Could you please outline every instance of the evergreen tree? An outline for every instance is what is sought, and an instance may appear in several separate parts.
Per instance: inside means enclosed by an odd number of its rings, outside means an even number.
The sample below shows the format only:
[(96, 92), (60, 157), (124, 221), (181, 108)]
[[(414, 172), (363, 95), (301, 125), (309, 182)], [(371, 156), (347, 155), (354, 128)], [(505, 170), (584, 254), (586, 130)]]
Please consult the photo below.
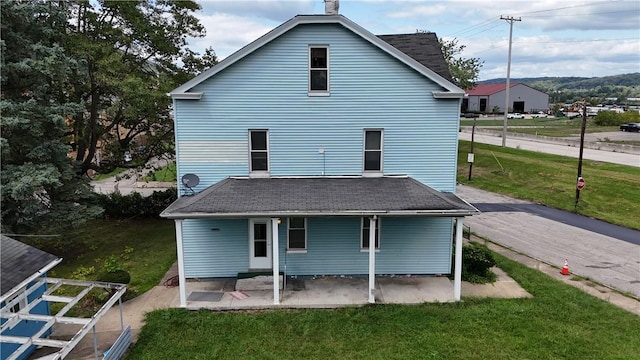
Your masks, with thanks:
[(70, 148), (62, 141), (69, 128), (65, 122), (71, 115), (81, 111), (82, 103), (68, 101), (66, 96), (71, 74), (80, 66), (75, 60), (67, 56), (61, 44), (67, 19), (64, 11), (57, 4), (31, 1), (2, 1), (1, 6), (1, 92), (0, 107), (1, 115), (1, 176), (2, 225), (3, 231), (24, 232), (54, 225), (72, 225), (89, 217), (98, 215), (102, 210), (98, 207), (86, 205), (91, 194), (87, 179), (78, 175), (78, 169), (71, 158), (67, 156)]

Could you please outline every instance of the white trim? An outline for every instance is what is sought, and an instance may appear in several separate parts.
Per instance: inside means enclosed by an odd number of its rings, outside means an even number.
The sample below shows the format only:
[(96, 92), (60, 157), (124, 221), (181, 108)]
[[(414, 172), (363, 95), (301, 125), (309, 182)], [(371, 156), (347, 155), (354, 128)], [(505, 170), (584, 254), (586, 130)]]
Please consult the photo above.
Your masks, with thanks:
[[(370, 246), (368, 247), (364, 247), (363, 244), (364, 239), (362, 234), (364, 229), (366, 218), (362, 216), (361, 220), (360, 235), (360, 246), (361, 252), (369, 252), (369, 250)], [(380, 230), (381, 224), (381, 219), (377, 219), (375, 232), (376, 231), (377, 233), (378, 241), (378, 245), (379, 246), (375, 247), (375, 241), (374, 243), (374, 247), (377, 253), (378, 252), (379, 252), (381, 248), (381, 234)], [(371, 228), (369, 227), (369, 233), (371, 239)], [(377, 217), (377, 215), (373, 215), (373, 217)], [(371, 223), (369, 221), (369, 226), (370, 226)], [(374, 234), (374, 241), (375, 239), (375, 233)], [(369, 242), (369, 246), (372, 243), (370, 242)]]
[(278, 218), (271, 218), (272, 246), (273, 261), (272, 265), (273, 273), (273, 299), (275, 305), (280, 305), (279, 276), (279, 236), (278, 232), (279, 224), (278, 226), (279, 220)]
[[(362, 171), (363, 177), (378, 177), (383, 176), (384, 168), (384, 128), (364, 128), (363, 131), (362, 161)], [(366, 162), (366, 151), (380, 151), (380, 170), (365, 170)], [(380, 145), (379, 149), (366, 149), (366, 138), (367, 132), (380, 132)]]
[[(269, 218), (262, 217), (260, 218), (250, 218), (249, 221), (249, 268), (252, 269), (268, 269), (272, 264), (274, 255), (271, 246), (273, 240), (272, 235), (272, 231)], [(266, 227), (265, 235), (266, 237), (266, 257), (256, 260), (255, 254), (254, 239), (255, 234), (254, 227), (255, 223), (261, 224), (265, 223)]]
[(419, 73), (443, 87), (445, 91), (438, 92), (440, 97), (447, 93), (460, 97), (464, 97), (464, 91), (432, 70), (426, 67), (386, 42), (347, 18), (341, 15), (298, 15), (282, 24), (261, 37), (250, 43), (222, 61), (169, 93), (172, 97), (179, 94), (186, 93), (194, 87), (221, 71), (297, 26), (303, 24), (339, 24), (346, 28), (415, 70)]
[[(330, 50), (328, 44), (314, 45), (316, 44), (309, 44), (307, 53), (308, 67), (308, 96), (330, 96)], [(327, 87), (326, 90), (311, 90), (311, 71), (315, 69), (316, 70), (322, 70), (326, 71), (326, 83)], [(320, 48), (325, 49), (326, 51), (326, 68), (311, 68), (311, 50)]]
[(182, 224), (183, 220), (179, 219), (175, 219), (176, 244), (177, 244), (178, 269), (179, 285), (179, 296), (180, 302), (179, 306), (185, 308), (187, 304), (186, 287), (186, 279), (184, 263), (184, 250), (183, 235)]
[(287, 217), (291, 216), (298, 217), (315, 217), (338, 216), (366, 216), (381, 215), (399, 217), (407, 216), (411, 217), (416, 216), (449, 217), (456, 217), (477, 215), (481, 212), (474, 208), (476, 210), (420, 210), (398, 211), (375, 210), (365, 211), (351, 211), (347, 210), (335, 211), (308, 211), (304, 212), (296, 211), (272, 211), (261, 213), (173, 213), (169, 214), (161, 213), (161, 217), (171, 219), (196, 219), (219, 218), (239, 218), (260, 217), (260, 218), (277, 216), (280, 217)]
[(456, 220), (456, 227), (455, 250), (455, 258), (454, 289), (454, 301), (461, 301), (461, 284), (462, 262), (462, 249), (463, 219), (465, 219), (459, 216)]
[[(368, 298), (368, 303), (375, 303), (375, 255), (376, 251), (369, 247), (369, 275)], [(376, 226), (377, 215), (370, 218), (369, 228), (380, 228)], [(374, 243), (375, 246), (375, 234), (370, 231), (369, 234), (369, 244)]]
[[(306, 253), (308, 248), (307, 237), (307, 232), (308, 234), (307, 227), (308, 229), (307, 222), (307, 217), (297, 217), (293, 216), (287, 218), (287, 238), (286, 249), (287, 253), (302, 253), (302, 252)], [(304, 230), (304, 248), (290, 248), (290, 242), (291, 218), (303, 218), (304, 227), (301, 229)], [(296, 230), (300, 230), (300, 228), (293, 228)]]
[[(268, 129), (248, 129), (248, 159), (249, 171), (250, 177), (269, 177), (270, 171), (270, 140), (269, 142), (270, 135)], [(252, 165), (252, 152), (254, 151), (252, 148), (252, 132), (264, 132), (266, 139), (266, 150), (254, 150), (257, 152), (266, 152), (267, 170), (253, 170)]]
[(166, 94), (174, 99), (183, 100), (200, 100), (203, 94), (203, 92), (200, 92), (196, 93), (172, 93)]

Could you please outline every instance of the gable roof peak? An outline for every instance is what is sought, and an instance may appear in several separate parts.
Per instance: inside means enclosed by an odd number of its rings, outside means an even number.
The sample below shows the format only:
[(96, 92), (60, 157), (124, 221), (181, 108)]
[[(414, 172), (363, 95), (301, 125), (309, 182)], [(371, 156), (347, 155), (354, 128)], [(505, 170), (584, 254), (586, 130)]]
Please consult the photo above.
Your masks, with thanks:
[[(342, 26), (410, 67), (439, 85), (444, 90), (432, 92), (434, 97), (449, 98), (460, 98), (464, 97), (464, 91), (451, 82), (450, 77), (443, 76), (432, 69), (401, 50), (371, 33), (367, 30), (340, 14), (322, 15), (297, 15), (234, 53), (220, 62), (174, 90), (168, 94), (175, 99), (199, 99), (202, 94), (190, 92), (193, 88), (248, 55), (296, 27), (305, 24), (337, 24)], [(434, 33), (419, 33), (425, 36), (434, 36)]]

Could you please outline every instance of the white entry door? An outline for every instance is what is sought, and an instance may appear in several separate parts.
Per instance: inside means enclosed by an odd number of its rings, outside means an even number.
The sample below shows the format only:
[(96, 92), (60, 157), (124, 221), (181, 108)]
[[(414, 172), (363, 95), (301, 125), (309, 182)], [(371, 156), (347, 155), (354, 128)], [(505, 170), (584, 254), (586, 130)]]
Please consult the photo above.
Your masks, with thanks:
[(249, 265), (250, 269), (271, 269), (272, 267), (271, 223), (270, 219), (250, 219), (249, 243), (250, 257)]

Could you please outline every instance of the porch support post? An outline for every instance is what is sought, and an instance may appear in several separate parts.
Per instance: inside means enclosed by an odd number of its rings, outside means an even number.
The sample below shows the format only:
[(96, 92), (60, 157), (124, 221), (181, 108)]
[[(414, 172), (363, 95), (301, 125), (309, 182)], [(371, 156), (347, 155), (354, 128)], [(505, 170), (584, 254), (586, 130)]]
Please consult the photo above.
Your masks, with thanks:
[(370, 217), (369, 234), (369, 280), (368, 303), (375, 303), (375, 293), (374, 295), (375, 287), (375, 255), (376, 245), (375, 247), (376, 224), (377, 216)]
[(272, 251), (273, 265), (272, 263), (273, 271), (273, 303), (276, 305), (280, 304), (279, 279), (279, 247), (278, 226), (279, 218), (271, 218), (272, 226)]
[(186, 307), (186, 280), (184, 268), (184, 252), (182, 224), (183, 220), (181, 219), (175, 219), (175, 225), (177, 248), (178, 265), (179, 287), (179, 291), (180, 307)]
[(455, 256), (454, 289), (454, 301), (461, 301), (461, 284), (462, 262), (462, 251), (463, 221), (464, 217), (457, 217), (456, 220), (456, 227), (455, 252)]

